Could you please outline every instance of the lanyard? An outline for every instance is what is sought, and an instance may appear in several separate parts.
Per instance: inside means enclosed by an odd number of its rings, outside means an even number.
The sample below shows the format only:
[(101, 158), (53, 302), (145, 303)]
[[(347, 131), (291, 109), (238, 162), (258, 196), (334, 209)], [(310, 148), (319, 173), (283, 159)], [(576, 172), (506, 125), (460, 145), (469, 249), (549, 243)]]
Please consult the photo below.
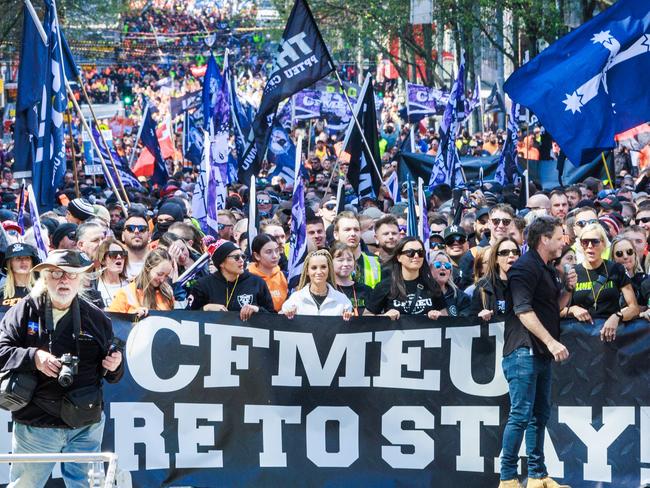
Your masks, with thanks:
[(228, 288), (228, 283), (226, 280), (226, 309), (228, 309), (230, 301), (232, 300), (238, 281), (239, 275), (238, 275), (236, 279), (230, 294), (229, 295)]

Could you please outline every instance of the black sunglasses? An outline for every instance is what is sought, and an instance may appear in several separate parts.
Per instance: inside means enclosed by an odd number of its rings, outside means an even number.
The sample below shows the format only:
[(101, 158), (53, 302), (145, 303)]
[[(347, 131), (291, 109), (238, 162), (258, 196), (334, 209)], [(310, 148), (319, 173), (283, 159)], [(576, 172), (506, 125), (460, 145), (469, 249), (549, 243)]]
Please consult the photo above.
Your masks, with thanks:
[(465, 244), (467, 241), (466, 237), (458, 235), (453, 236), (449, 237), (445, 240), (445, 244), (449, 246), (453, 245), (454, 243)]
[(492, 224), (496, 227), (502, 224), (503, 224), (503, 226), (507, 227), (511, 224), (512, 220), (513, 219), (507, 218), (491, 218), (491, 220)]
[(108, 251), (105, 256), (115, 259), (119, 257), (126, 257), (127, 255), (128, 254), (124, 251)]
[(445, 243), (437, 242), (430, 242), (430, 245), (431, 249), (436, 250), (444, 250), (445, 246)]
[(325, 208), (330, 211), (334, 210), (336, 208), (337, 204), (338, 203), (328, 203), (324, 205), (324, 209)]
[(628, 249), (624, 251), (620, 250), (617, 250), (615, 253), (616, 257), (621, 258), (625, 255), (623, 254), (627, 254), (627, 256), (631, 256), (634, 255), (634, 250), (632, 249)]
[(131, 233), (135, 233), (136, 231), (142, 233), (148, 231), (148, 226), (144, 225), (126, 225), (124, 229)]
[(637, 218), (636, 221), (642, 223), (646, 223), (650, 222), (650, 217), (644, 217), (642, 218)]
[(405, 255), (410, 258), (414, 258), (416, 255), (422, 259), (425, 255), (425, 250), (423, 249), (410, 249), (406, 250), (403, 250), (400, 254)]
[(497, 252), (497, 256), (502, 257), (506, 257), (510, 255), (516, 256), (520, 256), (522, 252), (518, 249), (503, 249)]
[(584, 239), (580, 239), (581, 246), (586, 249), (590, 244), (594, 247), (598, 246), (602, 242), (601, 239), (597, 238), (586, 238)]

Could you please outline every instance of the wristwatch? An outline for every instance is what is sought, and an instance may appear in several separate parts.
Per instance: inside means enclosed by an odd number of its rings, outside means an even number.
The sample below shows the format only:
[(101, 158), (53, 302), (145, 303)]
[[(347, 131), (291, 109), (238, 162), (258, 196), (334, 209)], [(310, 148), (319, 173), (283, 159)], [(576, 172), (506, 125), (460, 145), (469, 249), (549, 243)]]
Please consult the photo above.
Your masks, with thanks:
[(622, 311), (617, 311), (615, 315), (621, 320), (619, 321), (623, 321), (624, 317)]

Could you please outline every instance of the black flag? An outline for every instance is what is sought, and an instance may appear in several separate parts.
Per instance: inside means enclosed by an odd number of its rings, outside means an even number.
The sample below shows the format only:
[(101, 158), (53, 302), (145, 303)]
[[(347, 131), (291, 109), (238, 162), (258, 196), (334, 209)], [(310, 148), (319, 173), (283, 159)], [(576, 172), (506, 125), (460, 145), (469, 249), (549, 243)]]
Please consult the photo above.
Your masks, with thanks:
[(249, 145), (239, 167), (239, 182), (250, 182), (250, 175), (257, 172), (260, 160), (268, 139), (270, 125), (280, 102), (321, 79), (334, 70), (334, 64), (323, 40), (310, 10), (305, 0), (296, 0), (288, 20), (274, 60), (273, 70), (268, 77), (258, 112), (253, 122), (252, 132), (249, 138)]
[(363, 197), (377, 197), (382, 182), (379, 176), (380, 169), (377, 165), (380, 160), (379, 139), (378, 135), (374, 92), (370, 75), (367, 75), (354, 111), (354, 116), (359, 121), (370, 151), (366, 147), (354, 119), (350, 121), (343, 144), (344, 151), (350, 155), (350, 161), (347, 176), (360, 201)]

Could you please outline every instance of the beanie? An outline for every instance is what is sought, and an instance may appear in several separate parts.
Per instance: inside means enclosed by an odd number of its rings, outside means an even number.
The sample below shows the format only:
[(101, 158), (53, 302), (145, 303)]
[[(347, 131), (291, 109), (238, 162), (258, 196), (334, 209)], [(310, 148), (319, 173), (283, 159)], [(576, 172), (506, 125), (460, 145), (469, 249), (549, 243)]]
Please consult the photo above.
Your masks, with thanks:
[(87, 200), (83, 198), (74, 198), (69, 204), (67, 208), (70, 213), (76, 218), (83, 221), (95, 216), (94, 208), (92, 204)]
[(227, 257), (230, 253), (234, 251), (239, 249), (233, 242), (225, 240), (220, 240), (216, 242), (217, 246), (212, 255), (212, 261), (215, 267), (219, 268), (219, 266)]

